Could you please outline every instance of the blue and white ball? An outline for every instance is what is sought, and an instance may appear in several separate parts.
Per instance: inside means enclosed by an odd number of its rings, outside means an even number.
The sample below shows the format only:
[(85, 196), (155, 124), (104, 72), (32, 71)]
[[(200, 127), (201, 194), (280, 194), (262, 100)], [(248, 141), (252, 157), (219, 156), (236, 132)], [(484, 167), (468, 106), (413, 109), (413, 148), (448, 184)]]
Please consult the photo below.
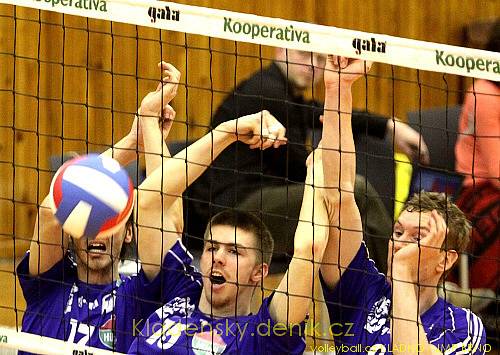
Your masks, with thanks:
[(67, 162), (58, 169), (52, 181), (50, 191), (52, 211), (66, 233), (76, 238), (85, 236), (91, 239), (101, 235), (110, 235), (116, 232), (125, 224), (133, 209), (134, 201), (134, 188), (131, 180), (127, 173), (115, 159), (94, 154), (77, 157)]

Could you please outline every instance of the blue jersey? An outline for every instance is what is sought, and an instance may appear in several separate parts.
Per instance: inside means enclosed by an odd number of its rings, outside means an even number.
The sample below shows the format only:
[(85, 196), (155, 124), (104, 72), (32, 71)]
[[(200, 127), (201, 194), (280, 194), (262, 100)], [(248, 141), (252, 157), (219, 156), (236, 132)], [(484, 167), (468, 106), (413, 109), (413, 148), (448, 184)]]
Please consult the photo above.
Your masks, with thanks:
[[(198, 292), (192, 295), (187, 292), (180, 292), (162, 307), (156, 310), (146, 322), (129, 350), (129, 354), (193, 354), (197, 355), (206, 354), (234, 354), (238, 353), (247, 354), (302, 354), (305, 348), (305, 342), (303, 336), (305, 329), (304, 324), (290, 327), (274, 322), (269, 313), (269, 298), (265, 299), (257, 314), (253, 315), (232, 317), (213, 317), (203, 313), (198, 309), (199, 297), (201, 293), (201, 286), (199, 286), (200, 275), (194, 278), (187, 274), (183, 279), (179, 279), (179, 291), (198, 288)], [(185, 266), (190, 269), (190, 264)]]
[[(323, 291), (329, 313), (331, 325), (330, 329), (335, 338), (335, 348), (338, 353), (359, 353), (383, 355), (391, 353), (390, 315), (392, 292), (385, 276), (378, 271), (373, 261), (369, 259), (366, 247), (363, 243), (348, 268), (343, 274), (335, 289), (329, 290), (322, 280)], [(484, 354), (485, 350), (486, 334), (481, 320), (469, 310), (457, 307), (440, 298), (421, 317), (421, 321), (429, 343), (435, 346), (443, 353), (447, 355), (456, 354)], [(417, 352), (417, 349), (406, 349), (410, 352)]]
[(191, 272), (183, 267), (192, 259), (179, 240), (164, 257), (162, 270), (154, 280), (149, 281), (142, 270), (136, 275), (127, 277), (122, 275), (115, 283), (104, 285), (92, 285), (78, 280), (76, 265), (68, 255), (46, 272), (36, 277), (29, 277), (29, 251), (18, 266), (17, 271), (27, 306), (22, 325), (22, 331), (89, 346), (105, 349), (113, 349), (119, 352), (126, 352), (133, 341), (137, 329), (155, 309), (178, 292), (178, 281)]

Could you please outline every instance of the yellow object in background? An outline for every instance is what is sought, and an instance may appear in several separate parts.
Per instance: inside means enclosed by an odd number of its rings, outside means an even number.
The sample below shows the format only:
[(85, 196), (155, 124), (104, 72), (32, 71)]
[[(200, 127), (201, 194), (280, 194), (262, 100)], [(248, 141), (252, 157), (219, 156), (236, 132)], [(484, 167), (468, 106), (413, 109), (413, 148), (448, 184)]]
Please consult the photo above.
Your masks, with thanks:
[(409, 193), (412, 176), (412, 165), (410, 160), (405, 154), (401, 153), (394, 153), (395, 167), (395, 192), (394, 215), (394, 220), (396, 220), (401, 212), (408, 197)]

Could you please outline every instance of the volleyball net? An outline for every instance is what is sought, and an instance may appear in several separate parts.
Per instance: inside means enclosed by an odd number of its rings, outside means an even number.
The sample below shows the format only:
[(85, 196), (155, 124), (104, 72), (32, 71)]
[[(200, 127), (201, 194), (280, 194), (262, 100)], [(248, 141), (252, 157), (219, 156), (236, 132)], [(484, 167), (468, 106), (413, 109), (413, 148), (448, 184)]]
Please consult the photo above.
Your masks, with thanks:
[[(287, 128), (288, 144), (279, 154), (255, 152), (250, 157), (241, 145), (233, 146), (184, 194), (184, 244), (198, 257), (207, 221), (222, 209), (248, 209), (256, 213), (269, 225), (275, 241), (273, 273), (260, 289), (252, 309), (257, 310), (261, 300), (276, 287), (293, 251), (293, 233), (299, 217), (293, 202), (301, 199), (305, 174), (305, 161), (297, 161), (316, 147), (320, 138), (323, 95), (321, 64), (312, 71), (317, 55), (333, 54), (375, 62), (373, 68), (353, 89), (353, 103), (360, 122), (355, 131), (357, 172), (360, 186), (357, 192), (366, 244), (380, 271), (387, 269), (387, 243), (393, 231), (392, 225), (408, 196), (421, 190), (444, 191), (452, 201), (459, 197), (464, 176), (455, 171), (455, 154), (462, 100), (479, 79), (500, 82), (500, 54), (493, 52), (222, 10), (160, 1), (92, 0), (0, 0), (0, 105), (3, 117), (0, 121), (0, 246), (3, 259), (0, 272), (7, 294), (0, 305), (1, 324), (18, 330), (0, 330), (0, 352), (5, 343), (15, 348), (46, 353), (59, 346), (21, 334), (20, 324), (26, 306), (14, 267), (30, 246), (37, 210), (48, 190), (54, 172), (69, 157), (90, 152), (101, 152), (111, 147), (129, 132), (135, 115), (144, 95), (155, 89), (161, 79), (156, 63), (163, 60), (176, 66), (182, 75), (176, 98), (171, 102), (177, 115), (167, 141), (171, 154), (176, 153), (216, 126), (220, 117), (235, 118), (246, 114), (249, 105), (257, 112), (267, 108)], [(482, 261), (497, 271), (500, 260), (494, 253), (496, 240), (481, 240), (483, 231), (476, 231), (477, 237), (459, 262), (459, 266), (440, 292), (460, 305), (486, 314), (483, 322), (494, 332), (487, 335), (498, 344), (498, 297), (494, 291), (476, 283), (473, 266)], [(323, 329), (329, 329), (319, 284), (315, 283), (310, 295), (313, 300), (311, 325), (321, 321)], [(317, 335), (313, 329), (307, 333), (307, 343), (311, 345), (331, 344), (331, 330)], [(145, 167), (139, 161), (127, 167), (136, 186), (144, 179)], [(488, 228), (498, 231), (498, 215), (495, 224), (494, 208), (487, 216), (473, 217), (473, 224), (480, 226), (482, 217), (493, 223)], [(137, 255), (132, 255), (121, 270), (137, 271)], [(96, 350), (70, 347), (59, 353)], [(275, 88), (269, 77), (282, 82), (284, 87)], [(309, 76), (301, 86), (296, 83), (300, 75)], [(37, 347), (21, 347), (24, 339)], [(63, 314), (47, 316), (63, 319)], [(279, 192), (274, 191), (277, 186), (285, 187)], [(413, 154), (403, 154), (404, 147)], [(483, 252), (492, 245), (493, 252)]]

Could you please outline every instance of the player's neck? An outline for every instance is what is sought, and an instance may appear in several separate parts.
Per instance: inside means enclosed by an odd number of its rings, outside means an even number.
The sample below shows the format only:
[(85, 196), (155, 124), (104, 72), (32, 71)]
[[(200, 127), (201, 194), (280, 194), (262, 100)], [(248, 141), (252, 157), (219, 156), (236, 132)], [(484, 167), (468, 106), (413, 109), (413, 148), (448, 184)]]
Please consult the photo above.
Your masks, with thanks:
[(220, 318), (225, 317), (245, 316), (251, 313), (251, 297), (244, 297), (247, 295), (240, 294), (237, 302), (233, 302), (227, 303), (222, 306), (213, 305), (209, 302), (203, 289), (200, 299), (199, 303), (198, 308), (201, 312), (209, 316)]
[(98, 270), (89, 269), (87, 266), (81, 263), (77, 263), (77, 269), (78, 279), (83, 282), (94, 285), (102, 285), (111, 284), (119, 278), (118, 267), (118, 263), (115, 263), (111, 266), (107, 268)]
[(423, 286), (421, 285), (418, 289), (416, 286), (416, 291), (418, 294), (419, 310), (419, 314), (421, 315), (431, 308), (436, 302), (438, 298), (436, 291), (436, 286)]

